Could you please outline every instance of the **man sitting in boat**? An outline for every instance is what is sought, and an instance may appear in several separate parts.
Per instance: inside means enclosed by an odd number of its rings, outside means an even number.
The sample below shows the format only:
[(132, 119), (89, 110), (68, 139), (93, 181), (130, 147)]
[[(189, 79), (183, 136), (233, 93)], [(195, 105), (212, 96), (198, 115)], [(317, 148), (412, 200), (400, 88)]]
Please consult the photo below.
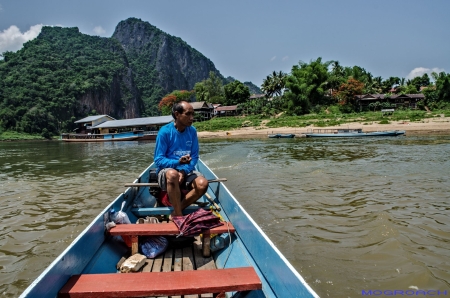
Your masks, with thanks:
[[(185, 101), (173, 104), (172, 115), (175, 121), (167, 124), (159, 130), (156, 140), (156, 145), (154, 153), (154, 161), (157, 167), (158, 183), (162, 191), (168, 193), (168, 200), (163, 198), (161, 204), (174, 207), (171, 216), (182, 216), (182, 210), (198, 200), (201, 196), (205, 194), (208, 187), (208, 181), (204, 178), (202, 174), (194, 170), (199, 157), (199, 144), (196, 130), (192, 125), (194, 117), (194, 110), (191, 104)], [(181, 194), (187, 192), (185, 196)]]

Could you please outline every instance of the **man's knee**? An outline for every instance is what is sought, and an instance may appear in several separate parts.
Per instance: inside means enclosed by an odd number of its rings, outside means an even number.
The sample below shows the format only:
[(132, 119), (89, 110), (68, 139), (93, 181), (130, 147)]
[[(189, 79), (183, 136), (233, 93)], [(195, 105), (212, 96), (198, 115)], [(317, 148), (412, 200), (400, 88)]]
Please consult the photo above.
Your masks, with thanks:
[(200, 176), (195, 179), (193, 185), (194, 183), (194, 188), (195, 188), (199, 191), (205, 193), (207, 189), (209, 184), (208, 185), (208, 180), (204, 177), (203, 177)]
[(166, 180), (168, 184), (173, 184), (177, 183), (178, 185), (179, 177), (178, 171), (174, 170), (175, 169), (171, 169), (166, 171)]

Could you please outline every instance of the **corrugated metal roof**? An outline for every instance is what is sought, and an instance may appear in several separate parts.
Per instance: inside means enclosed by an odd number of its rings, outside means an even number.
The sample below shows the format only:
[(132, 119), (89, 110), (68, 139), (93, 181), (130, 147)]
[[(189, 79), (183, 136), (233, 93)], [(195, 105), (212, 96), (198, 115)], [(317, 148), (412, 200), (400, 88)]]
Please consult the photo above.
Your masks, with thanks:
[(194, 110), (204, 108), (208, 108), (208, 105), (204, 103), (206, 102), (202, 101), (200, 102), (192, 102), (190, 103), (192, 106)]
[(234, 106), (224, 106), (218, 107), (217, 106), (216, 111), (233, 111), (237, 110), (237, 105), (232, 105)]
[(115, 120), (114, 118), (108, 115), (97, 115), (93, 116), (89, 116), (85, 118), (75, 121), (74, 123), (79, 123), (90, 122), (94, 121), (103, 117), (107, 117), (113, 120)]
[(261, 98), (265, 97), (265, 94), (252, 94), (250, 97), (250, 99), (254, 99)]
[(148, 117), (142, 118), (138, 118), (119, 120), (108, 121), (100, 124), (92, 128), (106, 128), (129, 127), (141, 126), (152, 125), (162, 125), (174, 121), (173, 117), (170, 114), (170, 116)]
[[(383, 94), (368, 94), (364, 95), (357, 95), (355, 96), (361, 100), (371, 100), (378, 99), (380, 100), (385, 99), (385, 95)], [(417, 98), (421, 99), (425, 97), (424, 96), (423, 94), (397, 94), (399, 95), (394, 95), (390, 96), (391, 99), (400, 98)]]

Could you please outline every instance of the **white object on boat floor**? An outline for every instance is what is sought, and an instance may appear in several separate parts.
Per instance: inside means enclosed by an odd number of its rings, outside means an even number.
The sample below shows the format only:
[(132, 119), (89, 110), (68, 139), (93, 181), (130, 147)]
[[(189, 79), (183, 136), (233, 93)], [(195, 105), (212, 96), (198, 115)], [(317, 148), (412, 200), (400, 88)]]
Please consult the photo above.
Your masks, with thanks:
[(137, 272), (145, 263), (147, 258), (143, 255), (138, 253), (131, 256), (123, 262), (121, 266), (120, 267), (120, 272), (122, 273)]

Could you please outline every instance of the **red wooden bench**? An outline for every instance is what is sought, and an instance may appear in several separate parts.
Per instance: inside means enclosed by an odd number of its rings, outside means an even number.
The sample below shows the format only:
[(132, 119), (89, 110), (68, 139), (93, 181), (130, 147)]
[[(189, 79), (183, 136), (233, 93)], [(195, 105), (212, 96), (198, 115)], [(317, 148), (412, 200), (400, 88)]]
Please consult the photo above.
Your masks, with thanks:
[(212, 293), (222, 293), (236, 291), (246, 291), (262, 289), (262, 284), (253, 267), (207, 270), (185, 271), (159, 272), (126, 273), (122, 274), (85, 274), (72, 276), (60, 291), (58, 297), (64, 298), (69, 297), (73, 298), (104, 297), (135, 297), (158, 296), (185, 295)]
[[(179, 231), (177, 227), (172, 221), (168, 223), (148, 224), (120, 224), (112, 228), (109, 232), (111, 235), (130, 236), (132, 244), (131, 248), (132, 250), (132, 255), (138, 252), (138, 236), (159, 236), (178, 235)], [(230, 222), (224, 222), (224, 225), (211, 229), (208, 231), (203, 232), (203, 236), (202, 247), (203, 256), (208, 257), (210, 256), (210, 234), (234, 233), (235, 229)]]

